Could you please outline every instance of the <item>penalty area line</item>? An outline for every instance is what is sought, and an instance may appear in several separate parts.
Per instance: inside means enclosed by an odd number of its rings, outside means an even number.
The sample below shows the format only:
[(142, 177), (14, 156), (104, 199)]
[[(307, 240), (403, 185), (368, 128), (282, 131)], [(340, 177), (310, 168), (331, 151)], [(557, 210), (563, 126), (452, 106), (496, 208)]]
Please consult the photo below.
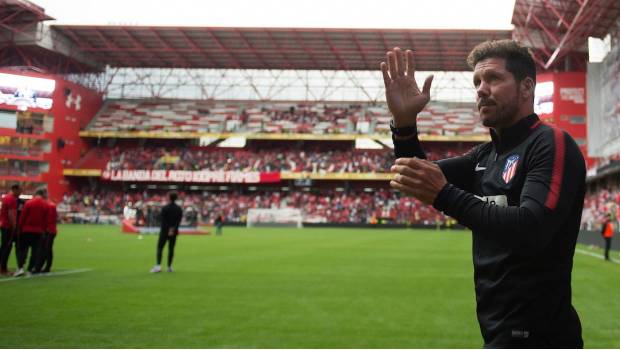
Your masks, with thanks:
[[(596, 253), (581, 249), (575, 249), (575, 252), (586, 255), (594, 257), (599, 259), (604, 260), (604, 256)], [(611, 262), (618, 264), (620, 264), (620, 262), (614, 259), (610, 259)]]
[(7, 282), (11, 281), (28, 279), (35, 278), (41, 278), (59, 276), (74, 274), (88, 272), (93, 270), (89, 268), (82, 268), (80, 269), (76, 269), (54, 272), (37, 274), (35, 275), (26, 275), (19, 277), (12, 277), (1, 279), (0, 278), (0, 282)]

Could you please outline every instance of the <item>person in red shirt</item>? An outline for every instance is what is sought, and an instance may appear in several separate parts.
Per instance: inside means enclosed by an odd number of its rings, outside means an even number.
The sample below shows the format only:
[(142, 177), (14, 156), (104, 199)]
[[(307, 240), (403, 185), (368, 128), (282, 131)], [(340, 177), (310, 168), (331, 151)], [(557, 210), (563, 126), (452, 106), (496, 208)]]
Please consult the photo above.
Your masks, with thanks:
[(42, 258), (40, 261), (40, 265), (39, 270), (44, 273), (49, 273), (51, 269), (53, 258), (53, 246), (57, 233), (57, 212), (56, 205), (49, 199), (48, 204), (47, 227), (43, 242), (42, 253)]
[(11, 186), (11, 191), (2, 198), (0, 209), (0, 226), (1, 234), (0, 257), (0, 275), (8, 275), (9, 273), (7, 265), (14, 241), (16, 244), (18, 214), (21, 209), (20, 207), (21, 201), (19, 198), (21, 191), (19, 184), (15, 184)]
[(612, 215), (611, 213), (607, 215), (607, 217), (602, 226), (601, 234), (605, 240), (605, 260), (610, 260), (610, 258), (609, 253), (610, 253), (612, 237), (614, 236), (614, 229), (612, 221)]
[(28, 267), (28, 271), (32, 273), (40, 273), (35, 268), (38, 264), (38, 260), (40, 257), (40, 243), (46, 231), (48, 214), (47, 191), (43, 188), (39, 188), (35, 193), (35, 197), (25, 203), (19, 219), (19, 225), (20, 239), (18, 259), (18, 268), (14, 275), (16, 277), (21, 276), (25, 274), (24, 267), (25, 262), (28, 256), (28, 250), (31, 251)]

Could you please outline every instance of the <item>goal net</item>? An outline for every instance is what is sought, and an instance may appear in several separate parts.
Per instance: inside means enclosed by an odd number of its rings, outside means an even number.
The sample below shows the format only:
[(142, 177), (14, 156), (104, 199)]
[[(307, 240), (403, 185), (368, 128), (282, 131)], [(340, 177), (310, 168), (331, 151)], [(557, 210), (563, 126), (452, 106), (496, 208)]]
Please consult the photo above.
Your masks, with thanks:
[(266, 226), (284, 226), (301, 228), (303, 219), (301, 210), (292, 208), (268, 209), (258, 209), (254, 208), (248, 210), (247, 219), (247, 227)]

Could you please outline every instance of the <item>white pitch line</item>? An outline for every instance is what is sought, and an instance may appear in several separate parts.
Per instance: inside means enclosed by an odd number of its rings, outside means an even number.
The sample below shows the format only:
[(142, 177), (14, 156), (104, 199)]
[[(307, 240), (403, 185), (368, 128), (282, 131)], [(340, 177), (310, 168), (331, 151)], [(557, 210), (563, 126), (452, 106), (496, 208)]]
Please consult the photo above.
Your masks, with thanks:
[[(576, 252), (582, 254), (598, 258), (602, 260), (604, 260), (604, 256), (602, 255), (596, 254), (596, 253), (581, 249), (575, 249)], [(610, 258), (610, 261), (614, 263), (620, 264), (620, 262), (612, 258)]]
[(2, 279), (0, 279), (0, 282), (5, 282), (19, 280), (34, 278), (47, 277), (59, 276), (87, 272), (92, 271), (92, 269), (88, 268), (84, 268), (80, 269), (76, 269), (56, 272), (45, 273), (34, 275), (25, 275), (21, 277), (13, 277)]

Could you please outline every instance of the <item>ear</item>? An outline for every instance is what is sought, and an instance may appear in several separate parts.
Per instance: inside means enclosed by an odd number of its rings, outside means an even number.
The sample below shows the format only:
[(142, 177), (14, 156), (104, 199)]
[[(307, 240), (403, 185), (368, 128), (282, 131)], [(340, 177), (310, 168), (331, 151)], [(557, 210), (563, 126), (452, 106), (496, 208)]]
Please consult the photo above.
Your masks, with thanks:
[(521, 82), (521, 93), (523, 98), (527, 100), (528, 100), (534, 97), (535, 88), (535, 84), (534, 80), (530, 77), (525, 77)]

